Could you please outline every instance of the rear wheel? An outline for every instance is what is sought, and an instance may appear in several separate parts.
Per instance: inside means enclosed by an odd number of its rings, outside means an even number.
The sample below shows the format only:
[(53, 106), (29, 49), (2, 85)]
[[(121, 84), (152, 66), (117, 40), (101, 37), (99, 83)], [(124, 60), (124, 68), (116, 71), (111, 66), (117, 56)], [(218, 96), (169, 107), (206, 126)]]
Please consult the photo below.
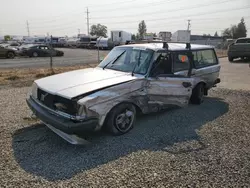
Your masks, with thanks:
[(228, 55), (228, 60), (231, 62), (233, 62), (234, 58), (229, 56)]
[(202, 83), (200, 83), (193, 89), (191, 98), (190, 100), (192, 104), (201, 104), (204, 100), (205, 89), (205, 85)]
[(134, 105), (127, 103), (123, 103), (113, 108), (110, 112), (108, 116), (106, 127), (108, 131), (109, 132), (114, 135), (121, 135), (126, 133), (130, 131), (133, 127), (134, 123), (136, 119), (136, 110), (134, 106)]
[(8, 52), (6, 55), (7, 58), (13, 59), (15, 57), (15, 53), (13, 52)]

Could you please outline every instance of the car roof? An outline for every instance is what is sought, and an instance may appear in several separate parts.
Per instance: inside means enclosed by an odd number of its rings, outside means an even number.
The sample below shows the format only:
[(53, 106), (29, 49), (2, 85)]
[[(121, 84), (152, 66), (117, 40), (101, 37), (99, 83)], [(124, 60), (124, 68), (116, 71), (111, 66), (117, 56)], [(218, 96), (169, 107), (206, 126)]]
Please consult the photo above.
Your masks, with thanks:
[[(161, 43), (153, 43), (135, 44), (130, 44), (126, 45), (118, 46), (118, 48), (123, 47), (141, 48), (146, 49), (150, 49), (156, 51), (166, 50), (166, 48), (163, 48), (163, 42)], [(168, 44), (168, 50), (170, 51), (174, 51), (187, 50), (186, 45), (186, 43), (170, 43), (172, 42), (166, 44)], [(206, 45), (190, 44), (191, 48), (189, 49), (193, 50), (208, 49), (214, 49), (214, 47), (212, 46)]]
[(242, 37), (240, 38), (239, 38), (236, 40), (241, 39), (250, 39), (249, 37)]

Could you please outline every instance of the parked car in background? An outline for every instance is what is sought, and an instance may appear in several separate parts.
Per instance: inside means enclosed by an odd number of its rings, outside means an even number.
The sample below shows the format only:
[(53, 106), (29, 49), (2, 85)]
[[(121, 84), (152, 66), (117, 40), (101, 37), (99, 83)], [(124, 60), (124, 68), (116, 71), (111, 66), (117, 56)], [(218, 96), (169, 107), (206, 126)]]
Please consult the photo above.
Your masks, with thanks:
[(63, 56), (64, 54), (64, 52), (59, 50), (54, 49), (47, 45), (27, 45), (20, 48), (19, 47), (18, 53), (19, 55), (33, 57), (47, 57), (52, 55), (53, 56)]
[(228, 51), (228, 59), (231, 63), (234, 59), (239, 58), (243, 59), (248, 58), (249, 60), (250, 56), (250, 38), (240, 38), (238, 39), (233, 43), (229, 46)]
[(6, 48), (0, 45), (0, 57), (11, 58), (11, 59), (15, 58), (16, 54), (16, 50), (14, 50), (10, 48)]
[(152, 44), (140, 44), (126, 45), (113, 48), (107, 56), (96, 68), (92, 68), (68, 72), (51, 76), (34, 81), (29, 97), (27, 99), (28, 105), (37, 117), (43, 121), (50, 129), (69, 142), (73, 144), (79, 144), (79, 137), (76, 136), (83, 131), (96, 131), (104, 128), (114, 135), (119, 135), (127, 133), (132, 129), (136, 119), (136, 114), (141, 113), (145, 114), (158, 111), (173, 106), (177, 106), (182, 107), (187, 106), (190, 102), (194, 104), (202, 104), (204, 96), (208, 94), (208, 90), (220, 82), (219, 76), (220, 68), (219, 62), (214, 49), (211, 46), (199, 45), (164, 43)]

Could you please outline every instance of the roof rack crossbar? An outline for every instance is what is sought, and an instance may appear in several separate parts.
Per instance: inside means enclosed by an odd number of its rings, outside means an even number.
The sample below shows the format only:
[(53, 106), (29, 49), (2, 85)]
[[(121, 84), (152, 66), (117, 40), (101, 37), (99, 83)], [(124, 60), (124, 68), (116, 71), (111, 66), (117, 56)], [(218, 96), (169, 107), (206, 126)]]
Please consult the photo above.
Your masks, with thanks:
[[(164, 48), (168, 49), (169, 45), (168, 47), (168, 42), (164, 41), (163, 42), (163, 48)], [(192, 43), (188, 42), (186, 44), (186, 49), (190, 49), (189, 50), (191, 49), (191, 44)], [(169, 43), (183, 44), (183, 42), (175, 42), (169, 41)]]

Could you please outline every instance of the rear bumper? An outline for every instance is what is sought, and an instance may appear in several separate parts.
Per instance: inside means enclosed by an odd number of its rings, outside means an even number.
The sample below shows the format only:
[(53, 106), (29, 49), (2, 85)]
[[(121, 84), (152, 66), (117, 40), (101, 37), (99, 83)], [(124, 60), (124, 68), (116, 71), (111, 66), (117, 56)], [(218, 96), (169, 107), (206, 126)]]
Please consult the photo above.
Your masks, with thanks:
[(228, 51), (228, 56), (231, 57), (250, 57), (250, 52), (244, 51)]
[(217, 78), (214, 83), (214, 85), (215, 85), (221, 82), (221, 79), (219, 78)]
[(69, 119), (67, 119), (58, 115), (56, 115), (50, 112), (45, 108), (40, 105), (31, 97), (29, 97), (26, 101), (29, 107), (39, 119), (47, 125), (49, 125), (65, 133), (70, 134), (75, 134), (88, 131), (94, 131), (96, 127), (98, 124), (98, 118), (87, 118), (83, 121), (73, 121)]

